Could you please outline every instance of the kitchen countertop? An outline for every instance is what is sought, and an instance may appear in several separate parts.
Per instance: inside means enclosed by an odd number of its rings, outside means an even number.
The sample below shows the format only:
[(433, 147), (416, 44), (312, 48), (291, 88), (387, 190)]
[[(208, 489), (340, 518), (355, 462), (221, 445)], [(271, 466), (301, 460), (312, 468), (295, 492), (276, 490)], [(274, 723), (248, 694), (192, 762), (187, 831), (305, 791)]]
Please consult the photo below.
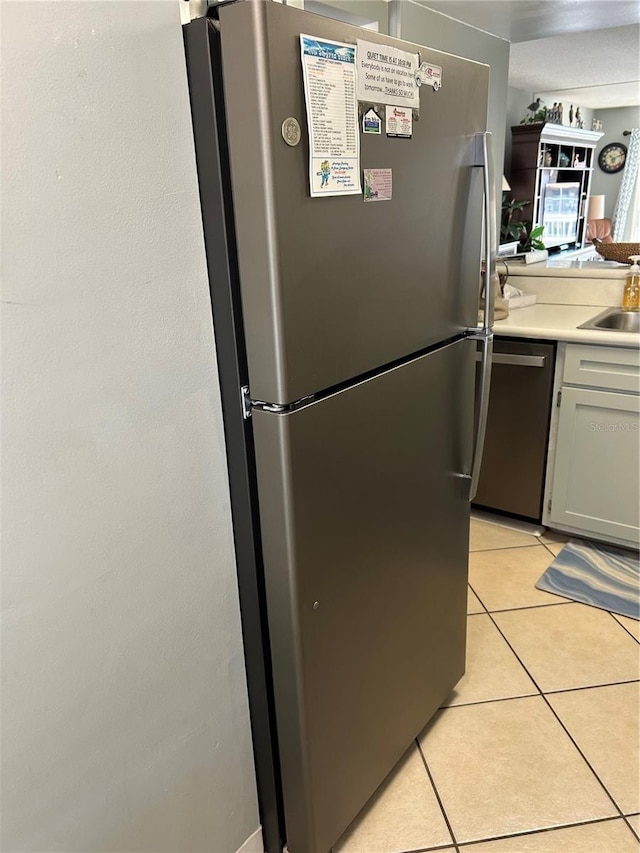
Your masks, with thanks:
[(496, 262), (499, 270), (502, 263), (508, 267), (509, 276), (546, 277), (562, 278), (601, 279), (607, 280), (616, 279), (625, 279), (629, 272), (629, 265), (606, 260), (591, 261), (587, 260), (550, 258), (542, 262), (527, 264), (516, 261), (509, 261), (508, 256), (499, 258)]
[(640, 347), (640, 335), (630, 332), (624, 332), (580, 329), (576, 328), (606, 309), (602, 306), (586, 305), (565, 305), (538, 303), (531, 306), (512, 310), (507, 319), (494, 321), (494, 335), (499, 336), (534, 338), (623, 347)]

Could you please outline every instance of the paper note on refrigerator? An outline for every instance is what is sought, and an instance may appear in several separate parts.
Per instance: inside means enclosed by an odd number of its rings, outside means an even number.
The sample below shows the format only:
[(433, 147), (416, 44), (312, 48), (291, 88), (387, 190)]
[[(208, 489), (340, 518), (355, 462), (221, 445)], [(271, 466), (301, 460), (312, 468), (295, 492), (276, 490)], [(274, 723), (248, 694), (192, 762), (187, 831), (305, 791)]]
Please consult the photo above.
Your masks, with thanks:
[(407, 108), (400, 108), (396, 106), (386, 106), (386, 132), (387, 136), (411, 138), (412, 134), (412, 110)]
[(309, 134), (309, 169), (310, 195), (314, 197), (356, 194), (361, 193), (358, 116), (355, 92), (355, 46), (302, 34), (300, 38), (306, 111)]
[(357, 45), (357, 100), (369, 103), (396, 105), (410, 109), (420, 109), (419, 89), (415, 80), (418, 69), (418, 54), (405, 51), (382, 44), (358, 40)]
[(364, 202), (392, 200), (392, 169), (364, 169)]

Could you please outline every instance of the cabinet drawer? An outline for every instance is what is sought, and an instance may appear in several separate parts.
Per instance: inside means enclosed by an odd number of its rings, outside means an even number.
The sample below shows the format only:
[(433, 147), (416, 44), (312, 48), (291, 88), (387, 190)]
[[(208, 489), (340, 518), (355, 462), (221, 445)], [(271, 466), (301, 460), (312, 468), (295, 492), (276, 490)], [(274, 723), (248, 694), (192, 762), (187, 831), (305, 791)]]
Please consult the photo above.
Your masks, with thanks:
[(563, 384), (567, 384), (609, 389), (635, 393), (640, 393), (640, 350), (636, 349), (573, 344), (567, 345), (563, 378)]

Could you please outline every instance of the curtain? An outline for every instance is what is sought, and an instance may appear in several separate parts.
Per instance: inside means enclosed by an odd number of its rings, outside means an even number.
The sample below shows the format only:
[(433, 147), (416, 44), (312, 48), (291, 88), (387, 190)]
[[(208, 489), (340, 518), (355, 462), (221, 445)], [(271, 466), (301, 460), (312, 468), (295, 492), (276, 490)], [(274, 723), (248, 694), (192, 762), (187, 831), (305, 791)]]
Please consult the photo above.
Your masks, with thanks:
[(640, 128), (633, 128), (631, 134), (624, 172), (612, 219), (612, 234), (614, 242), (635, 242), (640, 241), (640, 181), (638, 177), (640, 169)]

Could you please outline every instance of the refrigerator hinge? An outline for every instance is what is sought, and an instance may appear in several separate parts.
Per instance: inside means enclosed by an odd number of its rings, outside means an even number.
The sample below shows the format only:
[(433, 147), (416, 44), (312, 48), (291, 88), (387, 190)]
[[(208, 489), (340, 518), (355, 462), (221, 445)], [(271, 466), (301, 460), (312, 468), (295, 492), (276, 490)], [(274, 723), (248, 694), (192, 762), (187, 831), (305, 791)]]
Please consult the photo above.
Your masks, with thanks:
[(547, 508), (547, 512), (550, 513), (551, 513), (552, 503), (552, 499), (549, 499), (548, 501)]
[(248, 420), (251, 416), (252, 401), (251, 400), (249, 390), (249, 385), (241, 386), (240, 392), (241, 398), (241, 404), (243, 419)]
[(289, 408), (285, 405), (272, 403), (251, 399), (249, 385), (241, 386), (240, 392), (242, 413), (244, 421), (250, 419), (254, 408), (259, 410), (277, 414), (287, 412)]
[(557, 393), (557, 399), (556, 406), (559, 407), (561, 406), (562, 390), (559, 390)]
[(475, 340), (491, 342), (493, 339), (493, 330), (487, 330), (482, 327), (470, 327), (464, 333), (467, 340)]

